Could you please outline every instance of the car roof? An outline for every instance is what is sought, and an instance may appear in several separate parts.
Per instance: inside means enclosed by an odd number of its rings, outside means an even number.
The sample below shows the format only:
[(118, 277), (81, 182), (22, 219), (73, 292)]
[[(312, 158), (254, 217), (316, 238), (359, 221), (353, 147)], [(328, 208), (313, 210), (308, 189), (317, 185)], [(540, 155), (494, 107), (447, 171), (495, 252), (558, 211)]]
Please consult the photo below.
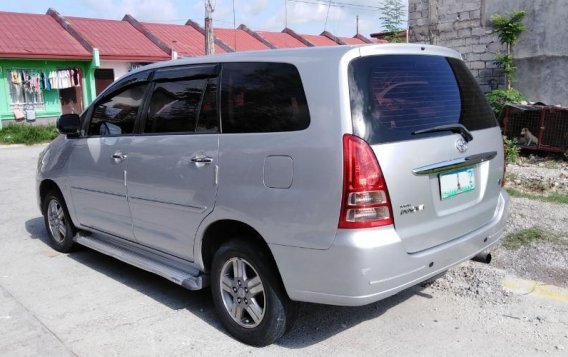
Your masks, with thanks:
[(235, 52), (205, 56), (187, 57), (174, 60), (159, 62), (141, 67), (125, 75), (125, 77), (143, 71), (181, 65), (234, 62), (260, 62), (258, 61), (292, 63), (299, 62), (306, 58), (315, 59), (320, 59), (323, 61), (338, 61), (347, 54), (354, 51), (359, 52), (357, 56), (378, 55), (409, 54), (434, 55), (462, 59), (461, 55), (457, 52), (448, 48), (424, 44), (367, 44), (363, 45), (352, 45), (313, 47)]

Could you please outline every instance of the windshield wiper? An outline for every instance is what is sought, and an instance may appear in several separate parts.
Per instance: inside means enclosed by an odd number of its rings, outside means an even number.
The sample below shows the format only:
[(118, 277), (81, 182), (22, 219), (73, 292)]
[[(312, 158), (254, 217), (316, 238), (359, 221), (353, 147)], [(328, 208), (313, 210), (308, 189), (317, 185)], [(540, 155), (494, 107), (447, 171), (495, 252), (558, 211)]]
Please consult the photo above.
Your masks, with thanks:
[(466, 142), (470, 142), (473, 138), (471, 132), (464, 126), (460, 124), (449, 124), (447, 125), (442, 125), (433, 127), (412, 132), (412, 135), (416, 135), (420, 134), (437, 132), (448, 131), (461, 134), (461, 135)]

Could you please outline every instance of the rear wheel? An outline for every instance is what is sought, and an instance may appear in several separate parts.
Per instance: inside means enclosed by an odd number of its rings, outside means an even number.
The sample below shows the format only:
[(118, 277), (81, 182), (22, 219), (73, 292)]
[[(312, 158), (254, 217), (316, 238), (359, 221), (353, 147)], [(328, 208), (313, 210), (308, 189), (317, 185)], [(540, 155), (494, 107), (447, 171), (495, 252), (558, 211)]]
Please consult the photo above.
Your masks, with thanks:
[(225, 328), (237, 339), (247, 344), (257, 346), (266, 346), (280, 338), (292, 324), (296, 314), (296, 306), (287, 296), (276, 274), (274, 267), (267, 255), (251, 244), (245, 241), (237, 240), (221, 246), (214, 256), (211, 274), (211, 287), (216, 310)]
[(59, 192), (55, 191), (51, 191), (45, 196), (43, 209), (44, 221), (47, 231), (50, 245), (57, 251), (65, 253), (70, 251), (74, 248), (75, 244), (73, 240), (76, 230), (70, 219), (68, 211), (63, 198)]

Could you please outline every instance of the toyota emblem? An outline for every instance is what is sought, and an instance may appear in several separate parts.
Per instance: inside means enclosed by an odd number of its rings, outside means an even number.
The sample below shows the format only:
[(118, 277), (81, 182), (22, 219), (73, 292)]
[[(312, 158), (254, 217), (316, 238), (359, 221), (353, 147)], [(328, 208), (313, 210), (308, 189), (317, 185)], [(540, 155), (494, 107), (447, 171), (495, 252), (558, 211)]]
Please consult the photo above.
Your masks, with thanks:
[(456, 148), (459, 152), (464, 153), (466, 150), (467, 152), (468, 147), (467, 143), (463, 138), (459, 138), (456, 142), (455, 144)]

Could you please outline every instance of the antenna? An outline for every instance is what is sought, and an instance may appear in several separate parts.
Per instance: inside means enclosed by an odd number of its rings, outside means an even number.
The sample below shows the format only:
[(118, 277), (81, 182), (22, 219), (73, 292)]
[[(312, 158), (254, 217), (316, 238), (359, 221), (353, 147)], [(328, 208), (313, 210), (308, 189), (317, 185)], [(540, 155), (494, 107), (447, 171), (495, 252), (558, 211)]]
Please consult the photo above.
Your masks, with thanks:
[(327, 24), (330, 10), (331, 6), (331, 4), (332, 0), (329, 0), (328, 7), (327, 11), (326, 16), (324, 27), (324, 31), (326, 31)]
[(356, 15), (356, 35), (359, 35), (359, 15)]
[(285, 28), (289, 27), (287, 25), (287, 0), (284, 0), (285, 4)]
[(234, 50), (237, 51), (237, 35), (236, 24), (235, 5), (235, 0), (232, 0), (233, 21), (233, 30), (234, 38)]

